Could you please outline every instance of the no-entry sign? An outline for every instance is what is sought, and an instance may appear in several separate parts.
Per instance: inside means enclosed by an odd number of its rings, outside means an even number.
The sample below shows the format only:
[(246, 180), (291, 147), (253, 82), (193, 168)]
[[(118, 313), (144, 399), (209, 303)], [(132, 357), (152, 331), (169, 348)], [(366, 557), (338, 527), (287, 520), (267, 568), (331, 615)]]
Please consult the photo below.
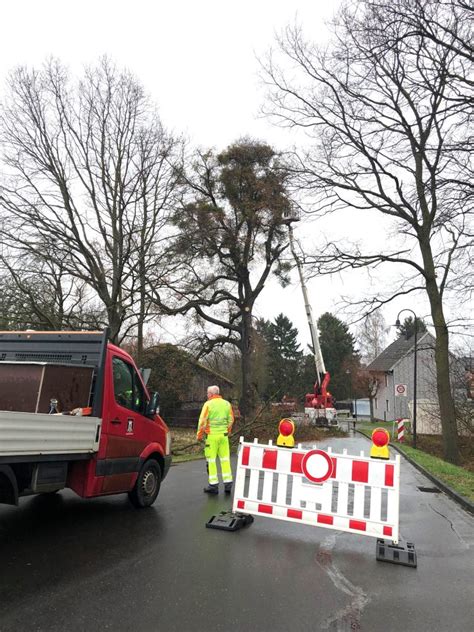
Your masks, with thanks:
[(405, 384), (396, 384), (395, 387), (395, 395), (398, 396), (407, 396), (407, 385)]
[(306, 477), (311, 481), (315, 483), (321, 483), (327, 480), (331, 476), (333, 469), (333, 462), (328, 454), (322, 450), (314, 449), (306, 453), (302, 461), (302, 470)]

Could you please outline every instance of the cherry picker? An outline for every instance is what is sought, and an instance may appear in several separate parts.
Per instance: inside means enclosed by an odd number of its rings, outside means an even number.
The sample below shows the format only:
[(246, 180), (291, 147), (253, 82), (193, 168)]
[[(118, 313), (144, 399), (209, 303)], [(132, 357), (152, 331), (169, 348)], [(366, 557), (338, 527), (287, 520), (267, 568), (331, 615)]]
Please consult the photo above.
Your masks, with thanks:
[(297, 254), (295, 247), (295, 241), (291, 221), (296, 221), (296, 217), (292, 220), (288, 221), (290, 248), (297, 267), (304, 300), (306, 314), (308, 322), (312, 345), (311, 349), (314, 356), (316, 373), (316, 380), (313, 388), (313, 392), (305, 395), (305, 414), (307, 414), (311, 423), (322, 427), (338, 426), (337, 414), (334, 404), (334, 399), (328, 391), (330, 379), (330, 374), (326, 370), (320, 346), (318, 333), (313, 318), (302, 267), (301, 261)]

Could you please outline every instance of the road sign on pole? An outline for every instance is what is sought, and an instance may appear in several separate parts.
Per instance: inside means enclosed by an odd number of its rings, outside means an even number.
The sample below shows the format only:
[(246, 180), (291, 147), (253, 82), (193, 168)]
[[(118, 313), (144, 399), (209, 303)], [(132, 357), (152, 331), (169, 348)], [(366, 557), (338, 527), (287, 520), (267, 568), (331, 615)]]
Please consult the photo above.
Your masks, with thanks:
[(405, 384), (396, 384), (395, 387), (395, 395), (398, 396), (407, 396), (407, 385)]

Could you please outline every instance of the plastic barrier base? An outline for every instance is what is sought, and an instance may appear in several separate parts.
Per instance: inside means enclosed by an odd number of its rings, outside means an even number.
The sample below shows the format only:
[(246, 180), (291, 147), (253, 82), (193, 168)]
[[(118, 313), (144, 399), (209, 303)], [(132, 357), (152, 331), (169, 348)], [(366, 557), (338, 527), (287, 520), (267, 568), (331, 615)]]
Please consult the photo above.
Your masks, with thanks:
[(236, 531), (254, 522), (254, 519), (252, 515), (229, 512), (221, 512), (220, 514), (212, 516), (206, 524), (207, 528), (217, 529), (229, 531)]
[(389, 540), (377, 539), (376, 546), (376, 557), (377, 561), (382, 561), (400, 565), (403, 565), (415, 568), (417, 567), (417, 556), (414, 545), (413, 543), (408, 542), (404, 545), (401, 543), (395, 544)]

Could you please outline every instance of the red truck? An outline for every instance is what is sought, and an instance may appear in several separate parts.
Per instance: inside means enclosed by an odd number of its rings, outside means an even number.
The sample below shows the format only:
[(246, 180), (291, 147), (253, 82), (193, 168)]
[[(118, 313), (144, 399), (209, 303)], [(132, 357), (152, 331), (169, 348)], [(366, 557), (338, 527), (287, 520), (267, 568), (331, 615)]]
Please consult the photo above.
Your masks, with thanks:
[(128, 353), (108, 341), (107, 332), (0, 332), (0, 503), (17, 504), (20, 496), (55, 492), (66, 487), (87, 498), (127, 492), (131, 501), (137, 507), (149, 506), (154, 502), (171, 463), (171, 441), (169, 429), (158, 413), (158, 394), (148, 392), (141, 373)]

